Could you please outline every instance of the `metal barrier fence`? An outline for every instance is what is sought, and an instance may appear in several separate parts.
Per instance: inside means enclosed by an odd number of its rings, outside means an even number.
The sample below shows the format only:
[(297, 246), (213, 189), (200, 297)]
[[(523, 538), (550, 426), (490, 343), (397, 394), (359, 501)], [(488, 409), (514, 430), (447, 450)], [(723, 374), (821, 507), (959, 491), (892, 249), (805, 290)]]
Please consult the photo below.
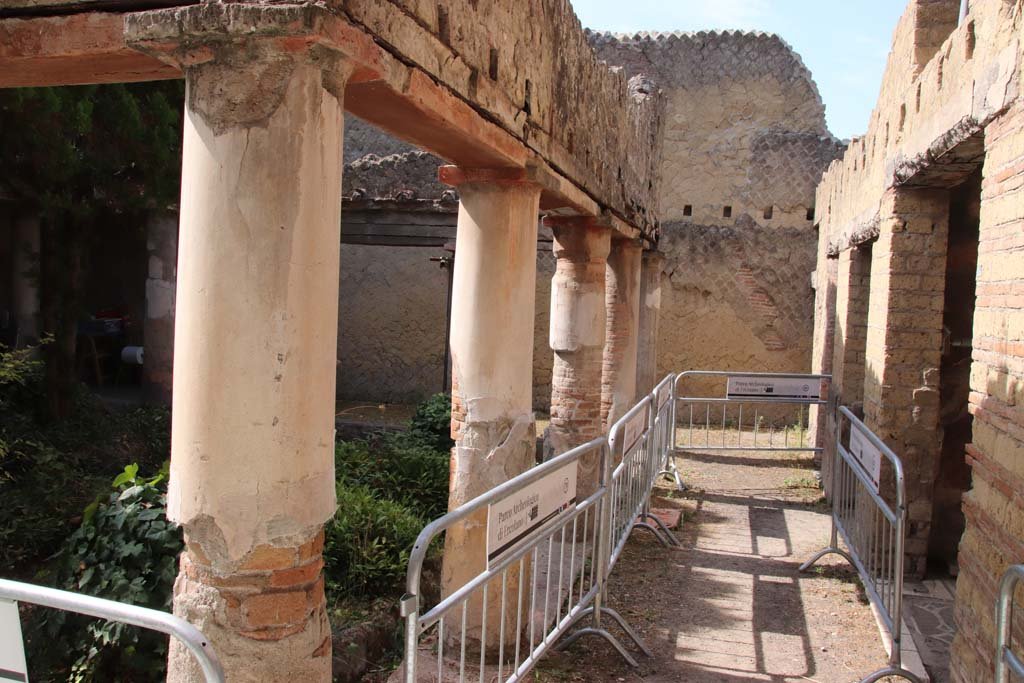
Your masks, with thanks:
[(29, 603), (137, 626), (167, 634), (178, 639), (195, 657), (208, 683), (224, 683), (224, 673), (215, 653), (204, 635), (197, 628), (180, 618), (166, 612), (46, 587), (0, 579), (0, 600)]
[(821, 452), (822, 448), (811, 445), (808, 438), (809, 406), (827, 404), (830, 375), (779, 373), (749, 373), (699, 370), (682, 372), (676, 375), (673, 398), (676, 429), (673, 435), (673, 450), (688, 449), (728, 451), (748, 450), (759, 451), (794, 451)]
[[(638, 403), (610, 428), (609, 435), (609, 446), (611, 450), (609, 465), (615, 467), (608, 476), (610, 483), (610, 507), (611, 519), (609, 525), (611, 537), (608, 573), (612, 570), (634, 528), (644, 528), (650, 530), (664, 547), (677, 544), (672, 535), (659, 519), (649, 513), (650, 492), (661, 473), (666, 459), (664, 433), (658, 431), (670, 415), (670, 409), (656, 405), (657, 397), (653, 393)], [(653, 526), (647, 520), (654, 521)]]
[[(868, 597), (875, 606), (890, 637), (891, 647), (888, 666), (861, 679), (861, 683), (872, 683), (888, 676), (897, 676), (916, 683), (922, 683), (916, 675), (902, 667), (901, 655), (906, 499), (903, 467), (899, 458), (846, 407), (840, 407), (836, 419), (836, 457), (831, 469), (832, 519), (831, 539), (829, 545), (800, 566), (800, 570), (805, 571), (827, 554), (839, 554), (855, 567), (859, 574)], [(892, 473), (895, 505), (891, 504), (881, 492), (884, 462), (888, 462)], [(844, 418), (848, 424), (848, 445), (843, 444)], [(849, 552), (838, 545), (840, 536)]]
[[(607, 512), (607, 442), (601, 437), (536, 466), (428, 524), (421, 532), (413, 548), (408, 567), (406, 593), (400, 604), (405, 621), (405, 682), (416, 683), (424, 646), (431, 658), (436, 658), (437, 681), (448, 681), (447, 667), (457, 667), (458, 680), (519, 681), (573, 623), (592, 611), (589, 607), (599, 595), (605, 572), (602, 516)], [(424, 562), (431, 544), (443, 533), (464, 533), (465, 521), (487, 532), (486, 555), (479, 553), (478, 570), (461, 586), (432, 606), (425, 605), (421, 586)], [(596, 490), (583, 500), (576, 500), (576, 468), (584, 457), (597, 457), (602, 475)], [(586, 632), (603, 637), (628, 658), (620, 642), (598, 625)], [(479, 550), (484, 539), (476, 538), (465, 546)], [(445, 661), (446, 647), (454, 656), (453, 662)]]
[[(671, 456), (671, 388), (674, 377), (670, 375), (611, 428), (610, 439), (598, 438), (536, 466), (426, 525), (411, 551), (401, 612), (406, 621), (403, 681), (410, 683), (426, 680), (507, 683), (522, 680), (544, 654), (555, 646), (561, 648), (588, 634), (603, 638), (631, 665), (638, 666), (633, 656), (602, 624), (605, 617), (616, 622), (644, 655), (651, 654), (623, 617), (606, 605), (607, 579), (633, 527), (649, 528), (665, 545), (678, 543), (662, 522), (649, 513), (650, 490)], [(461, 585), (429, 606), (423, 592), (424, 565), (430, 548), (445, 534), (447, 558), (454, 552), (475, 565), (462, 572)], [(580, 501), (576, 495), (576, 469), (584, 458), (597, 458), (600, 475), (596, 490)], [(589, 617), (592, 622), (559, 642), (575, 625)]]
[(1003, 575), (1000, 584), (996, 610), (996, 650), (995, 683), (1009, 683), (1011, 671), (1018, 679), (1024, 678), (1024, 663), (1018, 655), (1012, 651), (1012, 629), (1013, 621), (1012, 617), (1015, 605), (1014, 594), (1018, 585), (1024, 578), (1024, 565), (1018, 564), (1009, 567)]

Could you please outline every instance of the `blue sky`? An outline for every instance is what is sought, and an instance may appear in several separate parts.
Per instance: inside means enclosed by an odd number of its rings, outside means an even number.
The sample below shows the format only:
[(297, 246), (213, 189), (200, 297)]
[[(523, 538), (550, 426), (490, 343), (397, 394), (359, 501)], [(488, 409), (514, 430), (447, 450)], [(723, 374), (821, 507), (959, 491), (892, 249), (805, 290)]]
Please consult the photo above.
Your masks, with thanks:
[(865, 133), (871, 111), (877, 98), (893, 31), (906, 3), (902, 0), (628, 0), (570, 0), (584, 26), (594, 29), (619, 32), (724, 29), (755, 29), (778, 34), (796, 50), (810, 69), (825, 102), (828, 127), (840, 139)]

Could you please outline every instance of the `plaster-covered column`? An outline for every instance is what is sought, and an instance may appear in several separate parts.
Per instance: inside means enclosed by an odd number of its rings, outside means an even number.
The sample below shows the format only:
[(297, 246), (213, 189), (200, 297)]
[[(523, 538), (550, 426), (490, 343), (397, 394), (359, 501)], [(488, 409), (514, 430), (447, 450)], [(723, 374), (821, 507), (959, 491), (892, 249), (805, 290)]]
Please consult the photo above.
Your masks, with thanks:
[(603, 361), (602, 402), (602, 421), (607, 429), (634, 405), (636, 396), (638, 333), (640, 301), (640, 277), (642, 258), (642, 247), (639, 241), (624, 239), (613, 239), (606, 270), (606, 337)]
[(638, 397), (649, 393), (660, 379), (657, 365), (659, 322), (662, 292), (662, 275), (665, 265), (665, 255), (655, 251), (643, 251), (640, 287), (640, 303), (638, 327), (636, 392)]
[[(457, 187), (460, 195), (451, 310), (452, 436), (455, 441), (451, 462), (449, 509), (453, 509), (533, 466), (535, 459), (535, 424), (532, 409), (533, 344), (537, 238), (540, 187), (524, 180), (523, 170), (482, 170), (441, 167), (441, 180)], [(449, 594), (486, 568), (486, 508), (463, 523), (452, 528), (446, 534), (442, 579), (444, 594)], [(489, 601), (487, 643), (497, 648), (500, 623), (498, 599)], [(467, 643), (479, 644), (482, 606), (474, 604), (468, 609)], [(506, 642), (516, 622), (515, 609), (506, 610)], [(509, 571), (509, 595), (515, 595), (517, 571)]]
[(889, 191), (883, 200), (879, 238), (872, 248), (864, 384), (864, 421), (903, 460), (908, 504), (906, 547), (908, 573), (923, 577), (931, 524), (933, 491), (939, 461), (942, 435), (939, 419), (939, 394), (946, 259), (950, 199), (946, 190), (902, 188)]
[(174, 335), (174, 323), (178, 230), (178, 214), (168, 211), (154, 211), (149, 214), (146, 225), (148, 262), (144, 330), (143, 387), (149, 401), (169, 405), (171, 400)]
[(15, 326), (17, 331), (16, 347), (37, 342), (39, 335), (39, 319), (40, 305), (38, 284), (39, 278), (40, 218), (37, 212), (24, 211), (17, 214), (13, 221), (12, 288)]
[[(547, 217), (544, 222), (552, 228), (556, 271), (552, 279), (549, 344), (554, 354), (552, 376), (551, 417), (545, 449), (556, 455), (599, 436), (603, 433), (601, 414), (602, 371), (605, 336), (605, 271), (611, 240), (611, 230), (588, 217)], [(578, 492), (582, 498), (596, 490), (599, 477), (597, 456), (581, 462), (578, 474)]]
[[(338, 55), (306, 34), (290, 40), (289, 31), (308, 31), (315, 22), (298, 20), (301, 9), (213, 4), (139, 15), (125, 25), (130, 40), (169, 59), (180, 58), (187, 82), (175, 319), (172, 448), (168, 516), (183, 526), (186, 545), (174, 591), (174, 612), (198, 626), (214, 645), (230, 681), (329, 681), (331, 677), (331, 634), (326, 613), (322, 572), (323, 525), (335, 512), (334, 435), (343, 117), (342, 96), (349, 68)], [(176, 643), (170, 651), (168, 680), (179, 683), (203, 680), (188, 653)], [(279, 16), (280, 26), (267, 28)]]

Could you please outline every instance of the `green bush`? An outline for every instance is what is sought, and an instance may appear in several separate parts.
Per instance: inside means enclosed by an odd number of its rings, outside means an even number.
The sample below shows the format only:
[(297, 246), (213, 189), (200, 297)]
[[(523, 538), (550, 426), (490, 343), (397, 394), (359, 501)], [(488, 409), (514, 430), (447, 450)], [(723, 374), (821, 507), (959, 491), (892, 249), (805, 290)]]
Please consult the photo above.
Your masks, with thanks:
[(328, 590), (334, 599), (361, 596), (397, 595), (401, 592), (410, 550), (425, 521), (402, 503), (380, 497), (378, 493), (365, 486), (352, 486), (340, 482), (337, 488), (338, 508), (334, 517), (327, 525), (325, 531), (325, 571)]
[[(165, 611), (170, 609), (177, 557), (184, 546), (180, 529), (166, 518), (165, 469), (149, 480), (139, 476), (139, 465), (131, 464), (113, 481), (113, 492), (87, 506), (80, 527), (68, 537), (60, 552), (57, 577), (58, 588)], [(62, 611), (47, 611), (30, 630), (30, 659), (43, 661), (51, 671), (65, 673), (69, 681), (148, 680), (158, 678), (164, 669), (167, 651), (167, 637), (155, 632), (117, 623), (79, 617)]]
[(419, 404), (409, 423), (409, 431), (420, 442), (437, 450), (447, 452), (453, 447), (454, 443), (450, 435), (451, 407), (451, 398), (449, 394), (439, 393)]
[(426, 445), (410, 432), (379, 434), (365, 441), (338, 442), (336, 446), (336, 470), (338, 481), (348, 486), (365, 487), (379, 497), (402, 503), (422, 517), (432, 518), (442, 514), (447, 510), (450, 454)]
[(151, 472), (169, 457), (169, 412), (161, 408), (140, 408), (127, 412), (111, 412), (85, 389), (77, 394), (73, 413), (66, 419), (56, 422), (46, 421), (44, 369), (37, 349), (8, 350), (0, 347), (0, 518), (0, 575), (30, 579), (79, 522), (85, 505), (108, 487), (110, 480), (129, 462), (138, 462)]

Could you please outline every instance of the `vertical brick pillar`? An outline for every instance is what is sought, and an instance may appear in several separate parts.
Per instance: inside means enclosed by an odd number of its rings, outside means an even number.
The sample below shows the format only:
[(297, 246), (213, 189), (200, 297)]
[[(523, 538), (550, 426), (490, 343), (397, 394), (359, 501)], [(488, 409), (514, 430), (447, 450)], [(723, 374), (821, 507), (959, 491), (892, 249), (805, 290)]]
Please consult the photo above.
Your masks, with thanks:
[(636, 398), (636, 379), (640, 298), (640, 278), (642, 259), (642, 246), (637, 240), (613, 239), (606, 270), (606, 326), (601, 403), (602, 421), (606, 430), (633, 406)]
[(835, 454), (836, 406), (846, 406), (859, 415), (863, 415), (864, 358), (866, 345), (868, 302), (871, 262), (871, 246), (861, 246), (844, 250), (834, 261), (837, 265), (836, 272), (834, 301), (835, 309), (831, 366), (832, 382), (830, 393), (830, 409), (825, 415), (826, 435), (824, 442), (827, 456), (822, 463), (822, 477), (826, 492), (830, 494), (832, 458)]
[[(536, 258), (540, 187), (526, 180), (524, 169), (465, 169), (448, 166), (440, 168), (440, 180), (458, 188), (460, 201), (458, 217), (451, 310), (452, 436), (455, 441), (451, 461), (449, 509), (455, 508), (528, 469), (535, 463), (536, 428), (532, 407), (533, 342), (535, 310)], [(446, 596), (486, 569), (486, 507), (446, 532), (441, 587)], [(466, 627), (467, 648), (478, 650), (483, 628), (483, 604), (475, 598), (469, 606)], [(499, 599), (488, 601), (486, 644), (497, 652), (502, 627)], [(505, 610), (505, 643), (513, 642), (517, 615), (514, 607)], [(518, 566), (510, 568), (506, 594), (515, 596), (518, 588)], [(502, 588), (500, 579), (495, 579), (490, 595), (500, 596)], [(447, 640), (460, 636), (452, 628), (445, 636)]]
[(848, 407), (856, 413), (863, 413), (864, 361), (866, 347), (872, 247), (868, 244), (843, 251), (839, 254), (836, 293), (836, 320), (834, 335), (832, 368), (833, 388), (837, 402)]
[[(601, 405), (602, 375), (606, 320), (605, 301), (605, 270), (611, 243), (611, 230), (584, 217), (547, 217), (544, 222), (552, 228), (556, 270), (552, 280), (549, 343), (554, 355), (553, 364), (550, 426), (547, 435), (546, 449), (556, 455), (602, 435)], [(599, 475), (596, 457), (582, 462), (578, 476), (578, 492), (584, 497), (596, 490)]]
[[(827, 249), (828, 233), (820, 233), (817, 257), (817, 267), (813, 275), (813, 286), (815, 290), (815, 300), (814, 307), (815, 315), (812, 345), (811, 374), (830, 374), (832, 370), (837, 266), (837, 259), (829, 257)], [(831, 458), (834, 454), (834, 437), (829, 428), (831, 413), (834, 409), (834, 400), (830, 391), (828, 406), (810, 406), (808, 421), (808, 431), (815, 446), (824, 448), (823, 456), (816, 456), (816, 460), (821, 466), (823, 479), (826, 483), (826, 491)]]
[(883, 199), (879, 237), (872, 250), (864, 387), (865, 423), (894, 450), (904, 463), (908, 509), (906, 548), (908, 574), (923, 576), (932, 514), (932, 493), (940, 454), (939, 387), (949, 203), (948, 191), (929, 189), (899, 188), (889, 191)]
[(148, 261), (145, 295), (144, 347), (143, 386), (148, 401), (161, 404), (170, 405), (172, 389), (175, 296), (177, 267), (178, 215), (172, 212), (154, 211), (148, 217), (146, 229)]
[[(295, 681), (327, 683), (331, 678), (331, 638), (321, 577), (323, 525), (335, 513), (334, 434), (344, 84), (351, 68), (330, 45), (330, 36), (311, 37), (315, 8), (213, 4), (131, 15), (125, 24), (129, 43), (172, 61), (183, 54), (187, 89), (184, 125), (173, 395), (172, 450), (167, 516), (183, 526), (186, 545), (174, 591), (174, 612), (200, 628), (213, 644), (230, 682)], [(167, 679), (173, 683), (197, 683), (203, 679), (188, 651), (172, 640)]]
[(662, 293), (661, 288), (662, 275), (665, 265), (665, 255), (655, 251), (644, 251), (642, 259), (637, 351), (637, 369), (636, 392), (638, 397), (650, 393), (661, 378), (658, 373), (658, 345), (659, 323)]

